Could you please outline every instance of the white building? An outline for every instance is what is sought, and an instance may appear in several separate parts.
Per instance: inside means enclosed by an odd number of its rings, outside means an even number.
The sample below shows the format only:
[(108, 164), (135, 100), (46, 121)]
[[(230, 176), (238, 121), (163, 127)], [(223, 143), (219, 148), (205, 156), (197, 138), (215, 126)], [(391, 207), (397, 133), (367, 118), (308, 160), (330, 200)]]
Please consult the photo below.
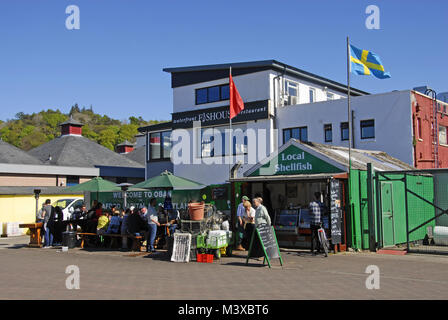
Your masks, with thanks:
[[(411, 100), (413, 97), (411, 89), (351, 98), (352, 120), (352, 147), (359, 149), (383, 151), (392, 156), (410, 165), (414, 165), (413, 154), (413, 137)], [(347, 104), (347, 100), (338, 100), (283, 107), (278, 109), (279, 137), (279, 144), (286, 143), (290, 137), (301, 139), (296, 135), (299, 130), (307, 132), (305, 141), (348, 147), (349, 142)]]
[[(174, 174), (207, 184), (222, 183), (229, 179), (230, 169), (229, 162), (235, 163), (236, 158), (243, 158), (246, 164), (248, 151), (253, 146), (247, 145), (248, 139), (233, 142), (234, 156), (229, 160), (229, 141), (224, 130), (229, 128), (229, 70), (232, 66), (232, 76), (246, 107), (232, 122), (232, 129), (241, 129), (245, 134), (249, 128), (257, 130), (257, 140), (258, 152), (256, 161), (259, 161), (278, 148), (281, 142), (276, 134), (277, 130), (284, 127), (280, 120), (279, 110), (289, 105), (306, 104), (346, 98), (347, 90), (345, 85), (301, 70), (274, 60), (163, 69), (172, 74), (173, 104), (172, 122), (140, 128), (140, 132), (146, 133), (147, 153), (147, 179), (165, 170), (172, 170)], [(188, 162), (183, 164), (173, 164), (170, 160), (171, 145), (175, 149), (176, 143), (180, 143), (181, 139), (170, 140), (171, 130), (184, 129), (189, 135)], [(193, 121), (200, 121), (201, 128), (194, 137)], [(368, 93), (352, 88), (352, 96), (362, 96)], [(198, 139), (198, 150), (193, 150), (193, 139)], [(218, 148), (218, 136), (221, 136), (221, 142)], [(307, 136), (298, 136), (303, 140), (307, 140)], [(185, 158), (186, 154), (176, 154)], [(290, 120), (297, 119), (295, 114)], [(244, 170), (248, 166), (244, 166), (239, 169)], [(266, 137), (262, 136), (265, 131)]]

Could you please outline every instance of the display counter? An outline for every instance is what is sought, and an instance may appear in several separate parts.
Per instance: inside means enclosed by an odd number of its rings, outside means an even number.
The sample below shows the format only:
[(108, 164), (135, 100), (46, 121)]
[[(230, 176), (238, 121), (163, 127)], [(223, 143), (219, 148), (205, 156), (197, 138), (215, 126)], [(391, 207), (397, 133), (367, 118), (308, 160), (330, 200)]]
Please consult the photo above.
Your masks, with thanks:
[[(296, 208), (294, 209), (279, 209), (275, 210), (274, 224), (274, 228), (278, 237), (278, 240), (281, 246), (287, 247), (310, 248), (310, 237), (311, 233), (310, 226), (310, 217), (308, 208)], [(323, 221), (323, 226), (327, 233), (329, 233), (329, 220), (327, 215), (323, 215), (322, 219)]]

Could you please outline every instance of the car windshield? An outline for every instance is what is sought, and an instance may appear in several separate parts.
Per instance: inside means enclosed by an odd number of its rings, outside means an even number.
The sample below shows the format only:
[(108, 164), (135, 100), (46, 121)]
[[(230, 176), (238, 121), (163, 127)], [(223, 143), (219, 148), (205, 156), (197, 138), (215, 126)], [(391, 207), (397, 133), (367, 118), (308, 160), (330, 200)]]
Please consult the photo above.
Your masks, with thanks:
[(62, 209), (64, 209), (75, 199), (61, 199), (56, 201), (51, 205), (54, 207), (58, 206)]

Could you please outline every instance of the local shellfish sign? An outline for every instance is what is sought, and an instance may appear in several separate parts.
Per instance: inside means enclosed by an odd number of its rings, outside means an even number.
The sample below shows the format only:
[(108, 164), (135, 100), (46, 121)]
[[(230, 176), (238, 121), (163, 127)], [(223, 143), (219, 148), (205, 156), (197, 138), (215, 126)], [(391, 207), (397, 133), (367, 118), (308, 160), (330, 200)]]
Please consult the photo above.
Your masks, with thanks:
[(288, 147), (274, 156), (267, 162), (262, 165), (248, 176), (282, 175), (303, 174), (334, 173), (339, 173), (344, 171), (327, 162), (327, 157), (323, 155), (313, 155), (293, 144)]

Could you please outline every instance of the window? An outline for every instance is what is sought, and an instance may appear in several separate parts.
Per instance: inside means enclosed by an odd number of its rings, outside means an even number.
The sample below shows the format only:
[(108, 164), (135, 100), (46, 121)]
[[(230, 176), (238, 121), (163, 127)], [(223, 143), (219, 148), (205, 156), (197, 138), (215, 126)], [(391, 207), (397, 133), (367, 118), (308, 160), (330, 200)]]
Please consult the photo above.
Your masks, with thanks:
[(311, 103), (315, 102), (316, 94), (315, 90), (314, 88), (310, 88), (309, 91), (309, 95), (310, 101), (309, 99), (310, 103)]
[(349, 126), (348, 122), (342, 122), (340, 126), (341, 130), (341, 139), (342, 141), (349, 140)]
[(284, 129), (283, 132), (283, 143), (289, 142), (288, 141), (292, 138), (297, 139), (301, 141), (308, 141), (307, 132), (307, 127), (297, 127), (299, 128), (294, 128)]
[(325, 142), (332, 142), (332, 124), (325, 124), (324, 127), (324, 138)]
[(447, 127), (443, 126), (439, 126), (439, 144), (444, 145), (448, 145), (447, 136)]
[(417, 118), (417, 129), (418, 139), (422, 139), (422, 131), (421, 118)]
[(77, 185), (79, 184), (79, 180), (80, 180), (79, 176), (67, 176), (66, 181), (66, 186), (72, 186)]
[(171, 132), (169, 131), (164, 131), (166, 132), (162, 132), (162, 146), (163, 158), (170, 158), (171, 146)]
[(298, 85), (299, 84), (291, 81), (285, 80), (285, 94), (289, 96), (299, 97), (298, 96), (299, 90)]
[(221, 101), (230, 99), (229, 98), (229, 86), (230, 85), (226, 84), (225, 85), (221, 85), (204, 88), (196, 89), (195, 93), (196, 95), (196, 105), (215, 102)]
[(334, 94), (332, 93), (327, 92), (326, 96), (327, 94), (327, 100), (334, 100)]
[(361, 137), (361, 139), (368, 139), (375, 138), (375, 132), (374, 121), (373, 119), (371, 120), (364, 120), (360, 121)]
[(171, 144), (171, 131), (165, 131), (163, 132), (150, 133), (149, 138), (149, 146), (150, 155), (149, 160), (165, 160), (170, 158)]
[[(206, 128), (201, 129), (201, 144), (200, 157), (215, 157), (228, 155), (229, 136), (227, 135), (225, 130), (229, 127), (220, 127), (216, 128)], [(233, 155), (247, 154), (247, 135), (243, 131), (243, 139), (233, 136), (233, 144), (232, 148), (233, 152)], [(243, 141), (241, 144), (241, 140)], [(235, 130), (234, 133), (235, 136)]]

